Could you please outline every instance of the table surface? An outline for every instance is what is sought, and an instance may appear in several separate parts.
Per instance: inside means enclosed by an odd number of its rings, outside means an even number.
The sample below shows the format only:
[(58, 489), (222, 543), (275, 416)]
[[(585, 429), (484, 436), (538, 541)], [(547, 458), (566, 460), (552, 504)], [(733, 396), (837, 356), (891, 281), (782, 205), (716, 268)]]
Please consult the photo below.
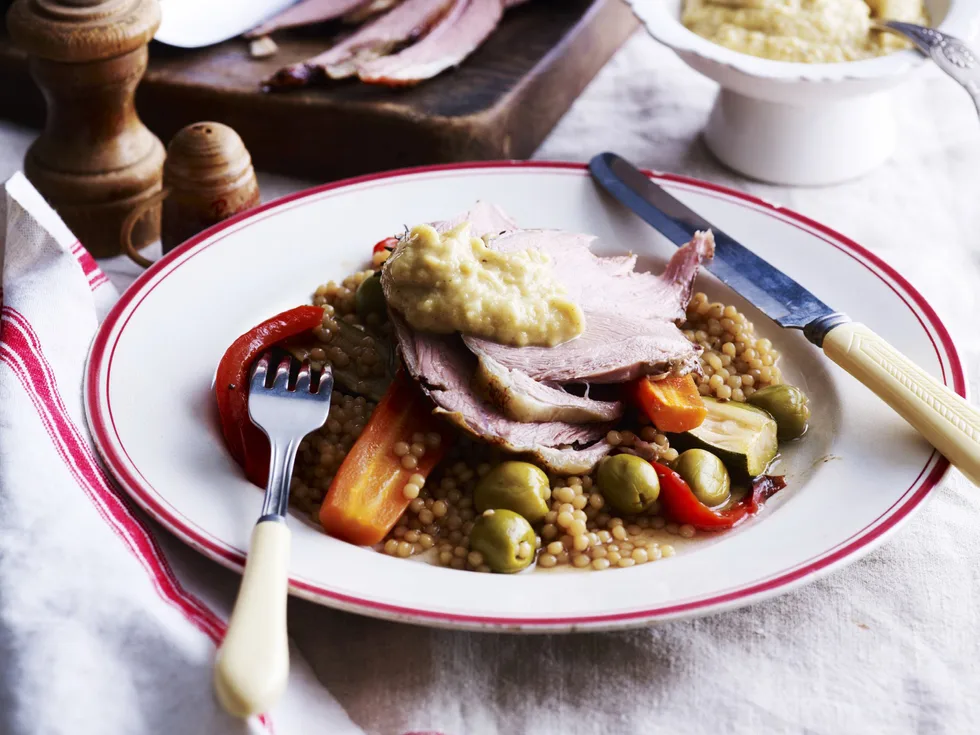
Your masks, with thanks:
[[(366, 619), (291, 600), (290, 630), (323, 682), (356, 723), (369, 732), (388, 733), (429, 728), (453, 734), (693, 732), (954, 733), (973, 731), (980, 712), (980, 492), (954, 472), (923, 509), (884, 546), (846, 569), (774, 600), (704, 619), (675, 622), (628, 632), (523, 637), (430, 630)], [(536, 158), (583, 161), (599, 150), (612, 149), (646, 167), (696, 176), (749, 191), (797, 210), (844, 233), (888, 260), (924, 294), (950, 328), (966, 365), (971, 394), (976, 396), (980, 339), (974, 321), (980, 277), (980, 208), (976, 207), (980, 168), (980, 126), (967, 95), (929, 68), (907, 82), (896, 102), (901, 147), (890, 162), (862, 179), (830, 188), (794, 189), (749, 182), (718, 166), (698, 139), (717, 87), (644, 35), (636, 35), (599, 75), (538, 151)], [(35, 131), (0, 122), (0, 178), (17, 171)], [(259, 174), (265, 201), (315, 183)], [(121, 289), (132, 281), (139, 269), (121, 258), (101, 264)], [(185, 563), (200, 563), (189, 550)], [(228, 574), (229, 595), (236, 581)]]

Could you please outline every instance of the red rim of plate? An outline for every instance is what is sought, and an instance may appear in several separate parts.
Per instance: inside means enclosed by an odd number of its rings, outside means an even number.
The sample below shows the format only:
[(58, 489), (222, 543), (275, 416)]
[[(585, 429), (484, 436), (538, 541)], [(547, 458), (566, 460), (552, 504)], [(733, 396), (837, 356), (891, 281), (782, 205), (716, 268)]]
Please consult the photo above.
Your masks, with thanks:
[[(586, 164), (562, 162), (493, 161), (408, 168), (343, 180), (297, 192), (227, 219), (185, 242), (142, 274), (113, 307), (94, 338), (86, 370), (84, 397), (89, 424), (99, 452), (119, 483), (145, 511), (185, 542), (225, 566), (241, 571), (245, 558), (242, 552), (210, 538), (159, 500), (160, 494), (137, 472), (129, 471), (128, 456), (115, 430), (110, 407), (103, 413), (100, 397), (107, 394), (113, 351), (132, 313), (146, 295), (183, 262), (157, 279), (157, 274), (223, 230), (294, 201), (364, 183), (444, 171), (461, 173), (489, 169), (547, 169), (587, 175)], [(614, 613), (551, 618), (493, 617), (411, 608), (342, 593), (299, 578), (290, 578), (290, 590), (299, 596), (339, 608), (374, 616), (432, 625), (460, 627), (553, 630), (572, 627), (614, 627), (702, 613), (744, 605), (786, 591), (831, 570), (836, 565), (871, 550), (904, 521), (948, 472), (949, 462), (934, 451), (911, 487), (880, 517), (845, 542), (815, 558), (766, 579), (703, 597), (645, 609)], [(646, 171), (652, 178), (732, 201), (806, 230), (855, 259), (892, 289), (916, 316), (936, 350), (945, 383), (960, 395), (966, 397), (966, 385), (961, 361), (948, 330), (922, 295), (899, 273), (873, 253), (830, 228), (797, 213), (748, 194), (690, 177)], [(122, 319), (123, 326), (110, 344), (110, 336)], [(947, 376), (943, 358), (947, 361), (951, 373)]]

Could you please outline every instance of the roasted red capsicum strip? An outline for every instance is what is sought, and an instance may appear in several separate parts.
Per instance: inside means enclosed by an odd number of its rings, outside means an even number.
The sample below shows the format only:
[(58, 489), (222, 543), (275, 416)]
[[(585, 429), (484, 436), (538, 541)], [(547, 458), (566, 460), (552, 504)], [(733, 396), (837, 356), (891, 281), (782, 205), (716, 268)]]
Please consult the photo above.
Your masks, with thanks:
[(779, 476), (760, 476), (753, 481), (751, 493), (723, 510), (714, 510), (700, 501), (680, 475), (664, 465), (652, 461), (660, 481), (659, 501), (664, 514), (671, 520), (680, 524), (689, 524), (700, 530), (710, 531), (730, 529), (746, 518), (757, 513), (766, 499), (785, 486), (785, 480)]
[(215, 391), (223, 436), (231, 455), (244, 469), (249, 480), (260, 487), (266, 486), (270, 455), (268, 439), (250, 420), (248, 413), (249, 372), (254, 361), (264, 352), (278, 343), (314, 329), (322, 323), (323, 309), (318, 306), (300, 306), (268, 319), (236, 339), (223, 355), (216, 374)]
[(372, 253), (375, 254), (387, 249), (394, 249), (398, 243), (398, 238), (392, 237), (388, 237), (376, 243), (372, 249)]
[[(381, 542), (411, 502), (403, 490), (414, 473), (426, 477), (449, 450), (453, 435), (444, 421), (432, 414), (432, 404), (419, 387), (404, 371), (399, 371), (341, 465), (328, 490), (320, 512), (320, 522), (328, 534), (359, 545), (370, 545)], [(395, 453), (395, 445), (399, 443), (412, 444), (412, 436), (419, 433), (439, 436), (438, 446), (427, 440), (424, 452), (413, 469), (404, 467), (402, 458)]]

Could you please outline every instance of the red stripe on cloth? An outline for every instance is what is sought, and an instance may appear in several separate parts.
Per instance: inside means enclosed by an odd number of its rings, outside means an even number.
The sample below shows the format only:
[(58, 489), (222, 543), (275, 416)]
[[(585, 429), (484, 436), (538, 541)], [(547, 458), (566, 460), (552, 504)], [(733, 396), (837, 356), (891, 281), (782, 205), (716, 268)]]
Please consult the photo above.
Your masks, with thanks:
[(126, 506), (112, 488), (107, 477), (69, 415), (61, 399), (53, 373), (42, 352), (36, 335), (23, 316), (10, 307), (2, 307), (3, 326), (2, 341), (4, 362), (9, 364), (23, 384), (59, 454), (76, 481), (93, 503), (100, 514), (140, 561), (161, 597), (179, 610), (215, 643), (219, 642), (225, 630), (224, 622), (202, 602), (185, 591), (178, 582), (155, 540), (144, 525)]
[(70, 251), (75, 257), (81, 267), (84, 274), (89, 280), (90, 289), (94, 290), (99, 285), (108, 280), (92, 256), (78, 240), (71, 246)]
[(80, 243), (76, 242), (72, 247), (71, 251), (81, 266), (85, 275), (88, 276), (94, 272), (101, 272), (98, 265), (94, 259), (90, 254)]
[[(17, 376), (33, 404), (54, 446), (78, 484), (90, 499), (100, 515), (127, 546), (148, 573), (155, 588), (162, 599), (182, 612), (187, 619), (217, 644), (225, 633), (225, 623), (200, 600), (184, 590), (151, 533), (133, 513), (127, 502), (115, 492), (101, 466), (69, 415), (61, 399), (53, 372), (42, 351), (39, 338), (25, 317), (11, 307), (3, 307), (0, 316), (0, 330), (0, 361), (8, 364)], [(271, 733), (275, 733), (272, 719), (263, 713), (257, 719)]]

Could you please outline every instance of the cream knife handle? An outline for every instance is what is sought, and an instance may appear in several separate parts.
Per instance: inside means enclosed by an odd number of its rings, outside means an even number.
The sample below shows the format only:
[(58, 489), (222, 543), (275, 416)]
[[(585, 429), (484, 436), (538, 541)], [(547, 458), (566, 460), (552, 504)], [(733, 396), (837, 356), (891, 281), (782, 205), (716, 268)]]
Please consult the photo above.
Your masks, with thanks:
[(828, 357), (874, 392), (918, 431), (972, 482), (980, 485), (980, 412), (964, 399), (942, 384), (867, 327), (859, 323), (846, 323), (832, 329), (824, 338), (823, 349)]
[(214, 674), (214, 688), (220, 704), (232, 715), (243, 718), (268, 711), (284, 691), (288, 677), (289, 663), (286, 617), (290, 533), (284, 519), (274, 520), (261, 520), (254, 528), (243, 578), (225, 637), (217, 653)]

